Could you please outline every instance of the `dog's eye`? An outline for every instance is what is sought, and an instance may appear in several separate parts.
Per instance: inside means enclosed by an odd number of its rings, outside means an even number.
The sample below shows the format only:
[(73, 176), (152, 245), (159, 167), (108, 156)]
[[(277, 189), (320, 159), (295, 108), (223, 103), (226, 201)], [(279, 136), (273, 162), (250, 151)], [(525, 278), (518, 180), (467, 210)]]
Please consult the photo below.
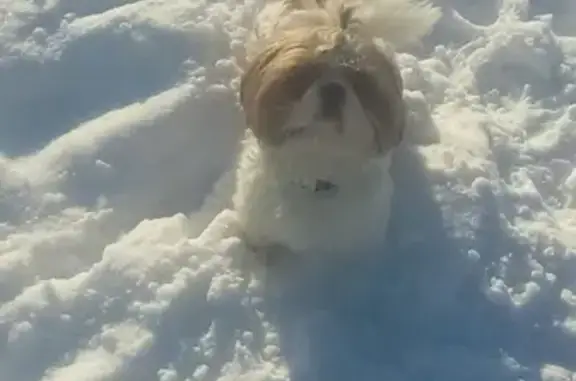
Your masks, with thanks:
[(289, 137), (293, 137), (301, 134), (304, 133), (305, 129), (305, 126), (290, 126), (286, 131), (286, 136)]

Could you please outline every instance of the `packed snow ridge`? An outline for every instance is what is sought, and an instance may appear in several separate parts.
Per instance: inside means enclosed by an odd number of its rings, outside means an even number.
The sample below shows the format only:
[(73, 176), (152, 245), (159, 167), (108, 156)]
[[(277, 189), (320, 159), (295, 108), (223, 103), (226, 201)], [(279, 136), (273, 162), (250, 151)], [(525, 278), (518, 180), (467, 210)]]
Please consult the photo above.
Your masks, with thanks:
[(343, 380), (576, 380), (576, 41), (576, 2), (569, 0), (436, 0), (444, 16), (421, 46), (398, 55), (411, 112), (409, 142), (399, 154), (393, 171), (397, 185), (389, 244), (371, 258), (347, 267), (326, 263), (321, 268), (275, 267), (265, 273), (257, 264), (246, 262), (246, 245), (228, 229), (229, 214), (222, 212), (231, 187), (225, 174), (233, 166), (242, 118), (235, 103), (238, 80), (236, 64), (242, 57), (246, 33), (260, 4), (257, 0), (52, 0), (48, 1), (0, 0), (0, 381), (28, 381)]

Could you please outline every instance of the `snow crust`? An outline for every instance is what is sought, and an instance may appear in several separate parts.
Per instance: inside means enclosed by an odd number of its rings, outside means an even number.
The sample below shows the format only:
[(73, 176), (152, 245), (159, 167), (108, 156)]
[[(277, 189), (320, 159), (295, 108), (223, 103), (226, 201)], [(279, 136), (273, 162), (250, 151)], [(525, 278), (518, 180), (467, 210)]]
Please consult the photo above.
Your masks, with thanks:
[(397, 187), (388, 247), (353, 264), (334, 262), (305, 268), (290, 260), (265, 272), (235, 233), (225, 204), (231, 181), (225, 174), (232, 166), (243, 124), (234, 98), (238, 83), (236, 67), (253, 17), (262, 4), (252, 0), (131, 0), (0, 0), (0, 381), (20, 381), (351, 380), (574, 380), (576, 376), (576, 30), (576, 4), (571, 0), (435, 1), (444, 14), (432, 34), (419, 46), (398, 56), (411, 109), (410, 139), (395, 161), (393, 172)]

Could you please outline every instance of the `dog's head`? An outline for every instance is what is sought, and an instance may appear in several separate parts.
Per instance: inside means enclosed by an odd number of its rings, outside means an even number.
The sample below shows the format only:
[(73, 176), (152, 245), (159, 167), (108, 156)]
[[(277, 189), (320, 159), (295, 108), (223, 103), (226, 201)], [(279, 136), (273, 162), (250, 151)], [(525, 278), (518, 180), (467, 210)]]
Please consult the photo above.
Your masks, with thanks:
[(384, 155), (400, 143), (405, 123), (405, 109), (402, 97), (402, 81), (393, 57), (392, 47), (371, 35), (362, 16), (362, 3), (343, 0), (285, 0), (277, 3), (273, 23), (266, 32), (256, 31), (256, 40), (260, 46), (248, 59), (248, 67), (242, 77), (240, 98), (248, 126), (260, 142), (272, 147), (304, 143), (311, 147), (323, 146), (370, 155)]

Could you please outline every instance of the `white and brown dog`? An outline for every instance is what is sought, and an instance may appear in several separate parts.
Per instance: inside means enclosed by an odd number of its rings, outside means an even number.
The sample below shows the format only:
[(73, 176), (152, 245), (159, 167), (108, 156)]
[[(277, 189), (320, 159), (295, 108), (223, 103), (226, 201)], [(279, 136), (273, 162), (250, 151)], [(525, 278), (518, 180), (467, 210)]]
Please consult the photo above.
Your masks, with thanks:
[(248, 46), (247, 67), (241, 79), (240, 99), (248, 127), (236, 174), (237, 180), (233, 203), (243, 234), (253, 246), (280, 245), (299, 253), (355, 251), (382, 243), (385, 237), (394, 185), (389, 173), (392, 152), (401, 142), (406, 117), (402, 81), (394, 57), (395, 47), (418, 40), (427, 32), (439, 17), (439, 11), (427, 3), (415, 3), (409, 0), (277, 0), (268, 2), (258, 17), (253, 37)]

